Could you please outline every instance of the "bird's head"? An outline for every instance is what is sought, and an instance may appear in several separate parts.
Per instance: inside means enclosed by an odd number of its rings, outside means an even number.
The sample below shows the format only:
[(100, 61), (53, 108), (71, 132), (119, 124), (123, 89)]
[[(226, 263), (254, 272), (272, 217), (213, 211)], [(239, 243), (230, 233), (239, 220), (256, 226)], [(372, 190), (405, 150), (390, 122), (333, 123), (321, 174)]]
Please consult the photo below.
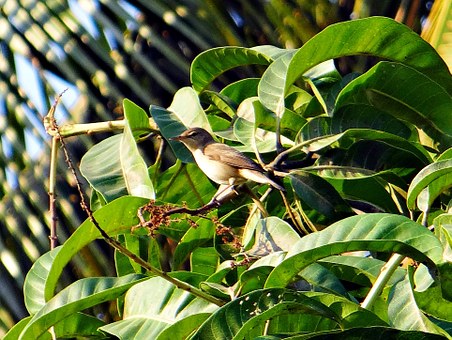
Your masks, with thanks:
[(197, 149), (202, 149), (209, 144), (215, 142), (213, 138), (208, 131), (202, 128), (197, 127), (191, 128), (185, 131), (180, 135), (170, 139), (172, 140), (176, 140), (181, 142), (185, 144), (190, 151), (193, 151)]

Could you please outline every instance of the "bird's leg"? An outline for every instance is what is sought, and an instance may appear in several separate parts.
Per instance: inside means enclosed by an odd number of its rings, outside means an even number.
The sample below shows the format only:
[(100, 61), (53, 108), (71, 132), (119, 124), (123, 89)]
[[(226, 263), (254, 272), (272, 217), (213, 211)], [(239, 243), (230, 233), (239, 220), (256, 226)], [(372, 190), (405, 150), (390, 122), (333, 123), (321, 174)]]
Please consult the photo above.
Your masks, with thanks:
[(223, 200), (231, 194), (232, 190), (234, 190), (232, 185), (228, 184), (229, 185), (224, 184), (221, 184), (216, 193), (207, 205), (214, 204), (218, 206), (220, 205)]

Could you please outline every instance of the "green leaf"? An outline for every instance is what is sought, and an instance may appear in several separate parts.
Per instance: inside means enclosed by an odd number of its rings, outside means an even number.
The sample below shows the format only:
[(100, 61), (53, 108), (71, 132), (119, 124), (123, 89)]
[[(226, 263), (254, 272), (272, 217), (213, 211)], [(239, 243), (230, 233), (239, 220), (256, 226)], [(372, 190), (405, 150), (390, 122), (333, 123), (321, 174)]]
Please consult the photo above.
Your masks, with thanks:
[(39, 258), (36, 261), (28, 272), (24, 282), (24, 303), (30, 315), (34, 315), (45, 305), (46, 301), (44, 294), (44, 290), (48, 276), (49, 271), (53, 263), (56, 256), (63, 246), (59, 246), (54, 249), (44, 254)]
[(444, 339), (444, 336), (427, 332), (415, 331), (405, 331), (388, 327), (376, 326), (371, 327), (360, 327), (344, 330), (335, 330), (320, 332), (316, 334), (312, 334), (297, 336), (290, 339), (297, 340), (305, 340), (309, 339), (316, 340), (333, 340), (354, 339), (358, 340), (377, 339), (406, 340), (439, 340)]
[(131, 288), (127, 293), (125, 297), (123, 320), (112, 323), (101, 328), (102, 331), (112, 334), (121, 339), (156, 339), (163, 330), (180, 321), (189, 318), (190, 322), (184, 322), (177, 324), (182, 327), (177, 330), (177, 334), (185, 334), (180, 338), (185, 338), (203, 322), (209, 314), (218, 308), (217, 306), (195, 297), (189, 293), (179, 289), (170, 283), (158, 277), (154, 277), (138, 284)]
[(353, 216), (337, 222), (322, 231), (305, 236), (293, 246), (284, 261), (274, 269), (267, 279), (265, 287), (284, 287), (292, 281), (302, 269), (311, 263), (331, 255), (340, 254), (345, 252), (363, 250), (382, 252), (394, 252), (409, 256), (414, 259), (425, 262), (430, 265), (442, 263), (442, 248), (437, 238), (430, 232), (419, 224), (403, 216), (380, 213)]
[(211, 133), (211, 128), (206, 115), (199, 101), (199, 99), (195, 91), (187, 86), (177, 91), (170, 106), (166, 109), (151, 105), (149, 111), (158, 126), (164, 138), (168, 140), (170, 145), (176, 156), (184, 162), (193, 162), (193, 158), (191, 154), (182, 143), (175, 141), (171, 141), (170, 138), (175, 137), (179, 135), (188, 128), (193, 127), (202, 127)]
[(406, 154), (406, 157), (412, 158), (425, 165), (431, 163), (431, 158), (424, 148), (419, 144), (408, 141), (405, 139), (389, 133), (381, 131), (369, 129), (363, 129), (353, 128), (337, 134), (328, 134), (314, 139), (305, 141), (307, 151), (316, 152), (326, 147), (342, 141), (346, 144), (349, 144), (350, 140), (361, 141), (359, 140), (370, 141), (378, 141), (395, 150), (398, 150)]
[(372, 105), (357, 103), (342, 105), (341, 107), (336, 107), (331, 122), (331, 129), (332, 133), (339, 133), (354, 128), (365, 128), (387, 132), (406, 139), (411, 139), (412, 132), (407, 124), (396, 118), (390, 114)]
[(442, 320), (449, 321), (447, 322), (452, 323), (452, 302), (445, 299), (442, 294), (441, 288), (439, 285), (435, 285), (422, 292), (413, 291), (414, 297), (417, 305), (420, 310), (430, 316), (433, 316)]
[(110, 202), (122, 196), (127, 195), (127, 190), (120, 159), (120, 147), (122, 139), (122, 134), (118, 134), (103, 140), (91, 147), (85, 155), (81, 158), (80, 169), (81, 173), (89, 183), (102, 197), (106, 202)]
[(285, 96), (286, 90), (284, 81), (287, 75), (289, 65), (296, 51), (291, 51), (276, 59), (266, 70), (259, 83), (258, 94), (259, 99), (264, 106), (281, 118), (285, 110)]
[(366, 173), (366, 169), (353, 169), (349, 167), (343, 167), (343, 173), (345, 176), (338, 174), (340, 171), (335, 171), (336, 176), (327, 175), (322, 172), (321, 176), (331, 184), (344, 198), (352, 201), (365, 202), (385, 212), (396, 213), (401, 213), (391, 194), (388, 183), (384, 178), (384, 174), (376, 173), (365, 176), (360, 174)]
[[(338, 315), (341, 321), (341, 328), (346, 329), (358, 327), (366, 327), (387, 326), (387, 323), (382, 320), (375, 314), (363, 308), (358, 304), (349, 300), (344, 297), (333, 294), (318, 292), (306, 292), (307, 296), (329, 307), (332, 311)], [(318, 328), (321, 330), (333, 329), (333, 327), (325, 327), (326, 325)]]
[(224, 95), (234, 101), (235, 103), (240, 104), (244, 100), (248, 98), (257, 96), (257, 89), (260, 79), (261, 78), (245, 78), (247, 79), (242, 79), (228, 85), (221, 90), (220, 94)]
[[(177, 270), (187, 258), (192, 251), (197, 248), (203, 245), (208, 241), (212, 241), (215, 235), (215, 226), (210, 220), (203, 218), (199, 218), (191, 217), (191, 219), (199, 226), (189, 228), (185, 234), (180, 241), (176, 248), (174, 253), (173, 264), (173, 269)], [(185, 218), (190, 218), (188, 216)]]
[(224, 72), (235, 67), (253, 64), (266, 65), (270, 64), (272, 59), (259, 51), (248, 48), (240, 47), (219, 47), (217, 48), (210, 49), (200, 54), (193, 60), (190, 71), (190, 78), (194, 88), (197, 92), (201, 92), (217, 77)]
[[(390, 296), (388, 302), (388, 315), (392, 326), (398, 329), (407, 330), (427, 331), (433, 333), (446, 335), (447, 333), (429, 320), (419, 309), (415, 299), (411, 281), (407, 275), (404, 280), (396, 284), (394, 290)], [(441, 302), (436, 300), (435, 304)]]
[(294, 230), (290, 224), (275, 216), (271, 216), (266, 218), (257, 220), (256, 224), (250, 229), (244, 231), (244, 244), (248, 244), (253, 235), (255, 240), (253, 247), (246, 252), (252, 256), (262, 256), (283, 250), (284, 251), (288, 251), (292, 245), (300, 239), (300, 237)]
[(262, 153), (270, 152), (275, 151), (276, 147), (276, 138), (274, 132), (269, 132), (262, 130), (256, 131), (255, 123), (239, 117), (235, 120), (234, 124), (233, 129), (234, 134), (237, 138), (243, 144), (235, 147), (238, 151), (253, 153), (257, 150)]
[(82, 157), (80, 168), (82, 174), (90, 184), (101, 196), (104, 201), (109, 202), (128, 193), (136, 196), (140, 196), (148, 198), (155, 198), (152, 182), (150, 180), (147, 173), (147, 167), (138, 150), (135, 140), (143, 134), (149, 132), (149, 119), (146, 114), (145, 111), (129, 100), (125, 99), (123, 103), (126, 120), (123, 134), (119, 134), (106, 139), (95, 145)]
[(216, 272), (219, 262), (220, 258), (214, 247), (201, 247), (194, 250), (191, 255), (190, 262), (190, 267), (192, 272), (199, 273), (210, 276)]
[(123, 102), (124, 115), (127, 120), (127, 123), (130, 128), (135, 139), (136, 140), (144, 134), (146, 134), (150, 132), (149, 122), (149, 118), (144, 110), (140, 107), (128, 99), (124, 99)]
[(292, 172), (289, 176), (295, 193), (295, 194), (309, 206), (313, 209), (323, 214), (331, 219), (339, 219), (347, 214), (353, 213), (350, 207), (339, 194), (332, 185), (320, 177), (311, 173), (303, 171)]
[(35, 338), (47, 331), (47, 329), (54, 325), (59, 321), (75, 313), (106, 301), (113, 300), (122, 294), (135, 284), (146, 277), (141, 275), (132, 275), (116, 278), (107, 277), (82, 279), (72, 284), (64, 289), (55, 296), (34, 315), (21, 334), (21, 339), (26, 339)]
[(97, 317), (85, 314), (78, 312), (67, 317), (57, 323), (54, 327), (55, 334), (57, 338), (83, 337), (92, 338), (97, 338), (95, 337), (103, 338), (104, 334), (99, 331), (99, 328), (106, 323)]
[(444, 249), (443, 255), (443, 259), (448, 262), (452, 262), (452, 214), (448, 213), (449, 214), (442, 214), (433, 220), (433, 225), (435, 228), (435, 234), (442, 244)]
[(173, 166), (161, 173), (159, 168), (155, 167), (151, 167), (152, 177), (156, 187), (157, 194), (157, 198), (162, 201), (175, 203), (186, 202), (187, 206), (194, 208), (208, 203), (214, 195), (216, 190), (212, 183), (200, 169), (196, 164), (191, 163), (184, 165), (178, 160)]
[(119, 150), (120, 156), (121, 166), (128, 193), (133, 196), (141, 197), (151, 199), (155, 199), (155, 194), (153, 185), (149, 177), (146, 164), (140, 154), (134, 138), (132, 132), (127, 119), (122, 137)]
[[(121, 233), (130, 232), (131, 227), (138, 224), (137, 212), (140, 207), (148, 203), (148, 199), (126, 196), (115, 200), (95, 212), (94, 215), (100, 226), (108, 235), (112, 237)], [(62, 246), (55, 258), (49, 271), (45, 285), (44, 297), (47, 302), (53, 295), (60, 276), (64, 268), (71, 258), (85, 246), (91, 242), (101, 237), (100, 233), (90, 220), (86, 219)]]
[(449, 117), (450, 107), (452, 107), (452, 97), (436, 80), (413, 68), (399, 63), (380, 62), (366, 73), (352, 81), (342, 90), (337, 99), (335, 109), (338, 110), (344, 107), (368, 105), (388, 113), (399, 119), (410, 123), (426, 132), (443, 149), (450, 146), (452, 142), (452, 123)]
[(245, 295), (223, 306), (210, 316), (203, 324), (194, 335), (191, 339), (225, 339), (254, 338), (255, 336), (262, 335), (264, 331), (266, 320), (275, 318), (289, 314), (292, 318), (304, 316), (321, 316), (339, 322), (335, 313), (321, 303), (307, 297), (301, 293), (285, 289), (266, 289), (255, 291)]
[(433, 185), (433, 189), (437, 194), (446, 188), (451, 186), (452, 183), (445, 183), (439, 180), (441, 176), (445, 176), (452, 172), (452, 160), (443, 160), (429, 165), (422, 169), (413, 179), (409, 187), (407, 195), (407, 205), (410, 210), (414, 210), (416, 200), (421, 192), (427, 187), (432, 184)]
[[(381, 17), (380, 16), (338, 23), (329, 26), (304, 44), (291, 59), (283, 72), (274, 72), (273, 67), (281, 68), (275, 62), (269, 66), (263, 76), (259, 88), (259, 97), (262, 103), (273, 112), (280, 112), (280, 108), (291, 85), (303, 74), (316, 65), (327, 60), (339, 57), (364, 54), (401, 62), (418, 70), (434, 79), (450, 93), (452, 93), (452, 84), (446, 64), (431, 46), (406, 26), (388, 18)], [(274, 76), (279, 73), (278, 77)]]
[[(20, 334), (33, 317), (31, 316), (27, 316), (29, 317), (25, 317), (15, 324), (6, 334), (3, 339), (4, 340), (15, 340), (19, 339)], [(50, 335), (49, 333), (48, 339), (50, 339)]]
[[(212, 91), (203, 91), (200, 97), (203, 103), (207, 103), (212, 105), (222, 112), (226, 113), (230, 118), (234, 117), (236, 112), (237, 106), (232, 100), (223, 94)], [(210, 107), (208, 111), (213, 110)]]
[[(342, 255), (340, 256), (333, 256), (325, 258), (319, 261), (321, 265), (327, 268), (335, 274), (339, 279), (357, 284), (364, 287), (371, 287), (381, 272), (382, 268), (385, 264), (385, 262), (374, 258)], [(405, 271), (399, 267), (390, 278), (387, 284), (388, 286), (392, 286), (403, 279), (405, 275)]]
[(188, 87), (183, 87), (175, 93), (173, 100), (171, 104), (168, 108), (168, 110), (174, 113), (179, 120), (183, 123), (186, 128), (195, 127), (201, 127), (206, 129), (210, 131), (210, 126), (208, 122), (207, 117), (200, 103), (199, 98), (197, 94), (192, 88)]

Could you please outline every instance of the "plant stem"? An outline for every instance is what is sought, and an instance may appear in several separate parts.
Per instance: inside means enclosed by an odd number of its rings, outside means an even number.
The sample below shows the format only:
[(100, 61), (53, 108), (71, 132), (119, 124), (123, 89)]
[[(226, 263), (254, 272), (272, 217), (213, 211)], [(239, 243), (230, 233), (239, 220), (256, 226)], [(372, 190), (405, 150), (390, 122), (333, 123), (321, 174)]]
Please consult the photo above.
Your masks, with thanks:
[(394, 272), (399, 266), (402, 262), (405, 256), (394, 253), (391, 257), (386, 264), (382, 267), (381, 271), (374, 284), (367, 295), (364, 301), (362, 302), (361, 307), (367, 309), (371, 309), (374, 303), (377, 298), (381, 293), (386, 284)]
[[(60, 135), (62, 137), (67, 137), (84, 134), (89, 134), (105, 132), (120, 131), (124, 129), (125, 124), (125, 120), (120, 120), (116, 121), (109, 121), (92, 123), (78, 124), (65, 124), (58, 128), (59, 131), (57, 132), (53, 129), (48, 129), (46, 132), (52, 136)], [(153, 119), (149, 119), (149, 132), (153, 132), (157, 131), (156, 125)]]
[(56, 186), (57, 159), (58, 149), (58, 137), (54, 136), (52, 139), (51, 152), (50, 166), (49, 177), (49, 189), (48, 193), (49, 197), (50, 226), (50, 233), (49, 237), (50, 241), (50, 249), (54, 249), (57, 245), (57, 241), (58, 241), (56, 232), (57, 228), (57, 219), (58, 221), (56, 210), (56, 194), (55, 190)]

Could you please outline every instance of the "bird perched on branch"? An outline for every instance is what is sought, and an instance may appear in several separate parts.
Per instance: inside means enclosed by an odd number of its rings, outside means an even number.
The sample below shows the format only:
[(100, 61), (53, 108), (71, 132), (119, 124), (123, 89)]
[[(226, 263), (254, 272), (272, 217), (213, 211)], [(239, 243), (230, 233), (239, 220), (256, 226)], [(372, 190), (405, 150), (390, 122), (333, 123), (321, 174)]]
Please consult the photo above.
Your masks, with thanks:
[(258, 183), (269, 184), (273, 187), (281, 191), (286, 191), (283, 187), (268, 177), (262, 167), (239, 151), (227, 145), (215, 141), (209, 132), (199, 127), (195, 127), (187, 130), (180, 135), (171, 139), (182, 142), (189, 150), (193, 155), (196, 162), (200, 169), (213, 181), (221, 185), (234, 186), (245, 182), (251, 180)]

